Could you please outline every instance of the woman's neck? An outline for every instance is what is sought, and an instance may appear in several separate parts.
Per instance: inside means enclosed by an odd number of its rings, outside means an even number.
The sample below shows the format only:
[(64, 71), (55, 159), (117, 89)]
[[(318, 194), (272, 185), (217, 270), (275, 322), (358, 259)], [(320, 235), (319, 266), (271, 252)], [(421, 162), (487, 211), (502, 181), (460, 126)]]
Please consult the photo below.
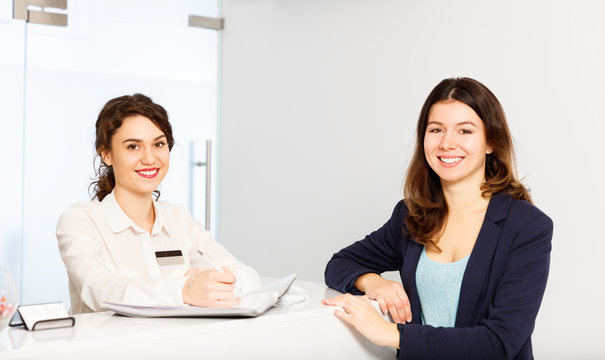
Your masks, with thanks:
[(446, 183), (442, 182), (442, 188), (445, 200), (447, 204), (449, 216), (456, 215), (461, 215), (463, 216), (481, 211), (486, 211), (491, 196), (484, 197), (481, 190), (481, 185), (484, 180), (479, 181), (470, 181), (455, 183)]
[(116, 186), (113, 191), (116, 200), (120, 207), (129, 218), (136, 224), (150, 233), (155, 219), (155, 213), (151, 194), (143, 193), (134, 193), (120, 187)]

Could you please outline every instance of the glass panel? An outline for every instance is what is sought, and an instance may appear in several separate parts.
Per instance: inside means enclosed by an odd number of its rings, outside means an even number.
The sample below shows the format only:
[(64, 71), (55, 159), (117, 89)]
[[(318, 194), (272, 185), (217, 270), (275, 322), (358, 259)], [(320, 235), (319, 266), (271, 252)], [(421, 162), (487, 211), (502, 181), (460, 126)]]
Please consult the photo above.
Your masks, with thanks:
[[(190, 143), (201, 144), (207, 139), (216, 139), (217, 48), (218, 36), (217, 31), (188, 27), (188, 14), (214, 16), (218, 8), (217, 1), (171, 1), (168, 7), (164, 1), (81, 1), (68, 2), (68, 27), (63, 28), (32, 24), (27, 24), (26, 93), (24, 173), (24, 230), (23, 241), (24, 261), (23, 280), (26, 285), (23, 300), (29, 303), (61, 300), (68, 306), (67, 276), (56, 245), (55, 228), (59, 215), (76, 201), (89, 201), (88, 186), (93, 175), (94, 141), (94, 125), (99, 111), (106, 101), (117, 96), (139, 92), (149, 96), (167, 109), (173, 126), (176, 143), (171, 154), (171, 169), (161, 188), (161, 198), (187, 207), (189, 203), (190, 163), (204, 158), (190, 159)], [(194, 203), (203, 202), (203, 179), (196, 179), (194, 190), (202, 195)], [(198, 211), (194, 214), (202, 223), (205, 214)]]
[(2, 53), (0, 57), (0, 96), (2, 100), (0, 108), (0, 116), (3, 134), (0, 155), (3, 171), (0, 177), (0, 189), (2, 196), (2, 205), (0, 205), (0, 266), (6, 268), (20, 287), (21, 283), (21, 258), (22, 192), (23, 168), (22, 163), (23, 141), (23, 99), (25, 26), (24, 21), (12, 20), (12, 3), (5, 2), (0, 5), (0, 45)]

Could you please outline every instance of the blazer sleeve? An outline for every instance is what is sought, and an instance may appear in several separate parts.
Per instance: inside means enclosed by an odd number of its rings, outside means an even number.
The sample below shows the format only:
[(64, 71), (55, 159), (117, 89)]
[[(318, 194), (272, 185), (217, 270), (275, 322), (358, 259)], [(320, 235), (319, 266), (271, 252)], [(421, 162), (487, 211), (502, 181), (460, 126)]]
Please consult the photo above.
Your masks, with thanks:
[(379, 274), (385, 271), (401, 270), (401, 252), (398, 245), (403, 233), (403, 222), (406, 210), (405, 204), (402, 199), (395, 207), (390, 218), (382, 227), (368, 235), (362, 240), (358, 241), (334, 254), (325, 269), (325, 281), (328, 286), (342, 292), (347, 292), (355, 294), (363, 294), (352, 285), (358, 277), (366, 273), (375, 273)]
[(547, 215), (542, 215), (516, 229), (504, 271), (496, 287), (492, 302), (489, 306), (487, 317), (479, 321), (478, 325), (464, 328), (436, 328), (431, 326), (414, 324), (398, 325), (400, 333), (400, 359), (446, 358), (451, 359), (514, 359), (530, 338), (546, 285), (549, 269), (553, 223)]

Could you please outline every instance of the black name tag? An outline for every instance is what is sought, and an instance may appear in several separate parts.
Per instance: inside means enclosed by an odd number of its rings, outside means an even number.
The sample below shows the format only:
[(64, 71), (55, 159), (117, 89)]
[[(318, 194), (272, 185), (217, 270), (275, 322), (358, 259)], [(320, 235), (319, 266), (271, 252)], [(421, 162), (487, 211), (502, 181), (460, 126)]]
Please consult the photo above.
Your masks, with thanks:
[(165, 251), (156, 251), (155, 253), (157, 262), (160, 266), (173, 265), (179, 265), (184, 264), (184, 259), (181, 250), (169, 250)]

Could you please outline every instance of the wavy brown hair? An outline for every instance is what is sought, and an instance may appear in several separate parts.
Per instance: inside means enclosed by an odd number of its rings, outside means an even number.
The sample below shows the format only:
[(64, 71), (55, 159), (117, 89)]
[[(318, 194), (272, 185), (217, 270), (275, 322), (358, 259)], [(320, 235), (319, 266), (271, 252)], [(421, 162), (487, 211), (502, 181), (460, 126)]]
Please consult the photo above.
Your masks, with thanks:
[[(107, 166), (100, 157), (105, 150), (111, 151), (111, 141), (114, 134), (121, 126), (125, 119), (132, 116), (141, 115), (147, 118), (159, 128), (163, 132), (167, 139), (169, 150), (171, 150), (174, 144), (171, 125), (168, 119), (168, 115), (165, 109), (161, 105), (154, 103), (148, 96), (137, 93), (135, 94), (122, 96), (109, 100), (105, 105), (99, 114), (96, 124), (96, 137), (95, 146), (98, 157), (94, 160), (100, 159), (99, 164), (95, 169), (96, 179), (90, 185), (93, 189), (94, 194), (92, 198), (101, 201), (110, 193), (112, 192), (115, 186), (115, 177), (112, 166)], [(159, 197), (159, 191), (154, 191), (156, 198)]]
[(486, 197), (498, 193), (505, 193), (516, 199), (532, 202), (528, 189), (524, 187), (517, 177), (513, 144), (503, 108), (493, 93), (483, 84), (473, 79), (462, 77), (442, 80), (430, 93), (423, 106), (418, 119), (415, 152), (408, 168), (404, 190), (404, 197), (408, 210), (405, 220), (406, 229), (415, 241), (425, 246), (439, 250), (437, 244), (438, 238), (443, 230), (448, 210), (443, 193), (439, 176), (432, 170), (426, 159), (424, 149), (424, 139), (428, 122), (429, 111), (435, 103), (453, 100), (462, 102), (475, 111), (484, 124), (486, 142), (493, 151), (486, 155), (485, 182), (481, 185), (482, 195)]

